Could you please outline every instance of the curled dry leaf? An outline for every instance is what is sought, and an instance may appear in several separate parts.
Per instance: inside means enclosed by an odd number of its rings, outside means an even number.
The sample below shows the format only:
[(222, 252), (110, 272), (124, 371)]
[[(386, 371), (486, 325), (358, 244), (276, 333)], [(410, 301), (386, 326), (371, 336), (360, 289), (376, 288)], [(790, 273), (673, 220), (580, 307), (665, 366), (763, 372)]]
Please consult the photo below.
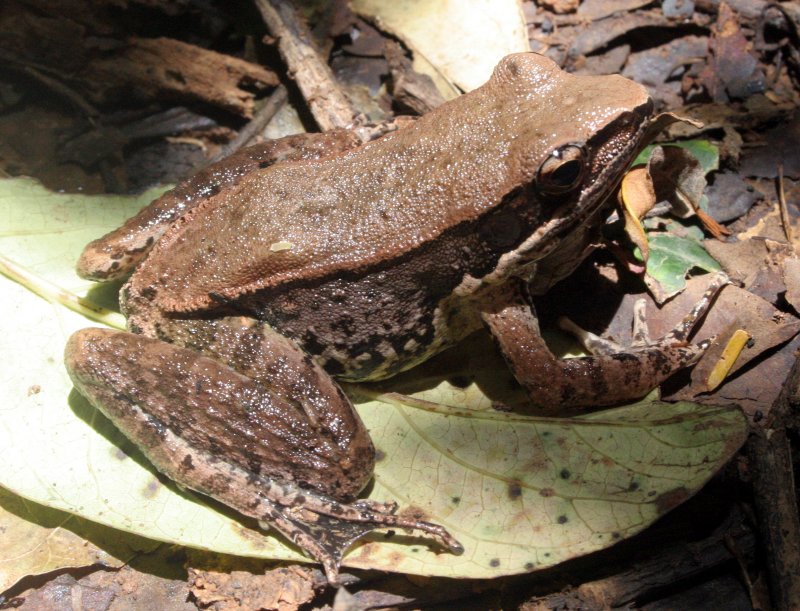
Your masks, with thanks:
[(625, 233), (635, 246), (639, 248), (643, 261), (647, 262), (649, 255), (649, 246), (646, 234), (640, 220), (656, 205), (656, 197), (652, 180), (646, 167), (637, 167), (630, 170), (624, 177), (621, 184), (618, 197), (625, 221)]

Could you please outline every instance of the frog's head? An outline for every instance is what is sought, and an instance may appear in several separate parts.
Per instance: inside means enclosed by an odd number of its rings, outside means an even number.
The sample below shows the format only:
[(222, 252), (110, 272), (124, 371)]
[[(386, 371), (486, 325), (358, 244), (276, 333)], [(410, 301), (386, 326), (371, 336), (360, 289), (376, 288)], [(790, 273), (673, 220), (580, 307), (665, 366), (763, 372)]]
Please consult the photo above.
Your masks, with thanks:
[(542, 257), (553, 250), (569, 232), (591, 219), (597, 219), (603, 203), (619, 182), (630, 163), (645, 144), (645, 137), (653, 108), (652, 100), (644, 87), (621, 76), (576, 76), (563, 71), (549, 59), (533, 53), (509, 55), (498, 64), (491, 79), (484, 87), (493, 89), (493, 99), (503, 100), (504, 114), (513, 113), (514, 137), (509, 149), (508, 162), (511, 172), (524, 187), (524, 197), (519, 198), (517, 213), (528, 217), (531, 234), (507, 258), (514, 268)]

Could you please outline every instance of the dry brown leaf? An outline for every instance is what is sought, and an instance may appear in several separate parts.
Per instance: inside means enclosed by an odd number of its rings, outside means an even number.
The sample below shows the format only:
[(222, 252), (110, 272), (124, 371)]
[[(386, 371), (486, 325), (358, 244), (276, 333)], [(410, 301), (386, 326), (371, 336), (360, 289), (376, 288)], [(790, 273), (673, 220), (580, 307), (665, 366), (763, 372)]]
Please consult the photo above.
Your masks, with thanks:
[(223, 572), (189, 569), (189, 578), (192, 585), (190, 590), (202, 608), (212, 605), (218, 611), (235, 611), (253, 609), (264, 609), (272, 611), (295, 611), (301, 606), (311, 601), (314, 596), (313, 570), (295, 565), (268, 570), (264, 575), (256, 575), (246, 571), (237, 571)]
[(800, 312), (800, 259), (793, 257), (784, 260), (782, 265), (783, 273), (783, 278), (786, 289), (784, 296), (787, 302), (794, 308), (795, 312)]
[(656, 204), (656, 197), (652, 179), (646, 167), (642, 166), (631, 169), (624, 177), (620, 188), (618, 197), (625, 221), (625, 232), (628, 237), (641, 251), (642, 260), (646, 262), (649, 257), (649, 247), (646, 233), (640, 221)]

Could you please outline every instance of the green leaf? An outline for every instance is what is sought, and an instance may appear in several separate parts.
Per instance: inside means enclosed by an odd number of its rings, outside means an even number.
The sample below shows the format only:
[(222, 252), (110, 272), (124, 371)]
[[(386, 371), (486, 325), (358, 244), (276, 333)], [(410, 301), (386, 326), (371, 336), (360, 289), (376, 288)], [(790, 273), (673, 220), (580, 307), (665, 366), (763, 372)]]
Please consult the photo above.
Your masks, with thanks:
[(647, 273), (660, 284), (663, 299), (665, 299), (681, 291), (685, 286), (687, 273), (693, 269), (697, 268), (711, 272), (721, 270), (720, 265), (708, 253), (699, 242), (689, 238), (666, 233), (649, 234), (650, 252), (650, 257), (647, 264)]
[[(408, 390), (407, 379), (397, 379), (382, 392), (360, 390), (358, 407), (380, 451), (370, 498), (399, 501), (401, 508), (418, 507), (433, 521), (444, 524), (467, 548), (460, 558), (427, 546), (424, 541), (406, 537), (387, 540), (379, 534), (354, 548), (346, 558), (345, 565), (454, 577), (486, 577), (529, 571), (610, 545), (645, 528), (671, 507), (697, 491), (744, 441), (745, 423), (739, 411), (682, 404), (645, 403), (569, 420), (539, 418), (492, 411), (495, 404), (518, 405), (518, 396), (495, 395), (490, 384), (451, 384), (435, 377), (416, 377), (414, 397), (386, 392)], [(0, 255), (30, 272), (25, 286), (0, 275), (2, 314), (7, 323), (0, 344), (5, 363), (0, 377), (0, 432), (0, 484), (20, 496), (112, 527), (154, 539), (232, 554), (297, 561), (304, 558), (279, 537), (252, 530), (199, 496), (162, 483), (150, 464), (72, 388), (62, 364), (62, 348), (69, 333), (91, 322), (61, 304), (65, 293), (108, 300), (112, 293), (77, 278), (70, 269), (84, 243), (117, 225), (148, 199), (53, 195), (29, 180), (0, 180)], [(507, 373), (476, 370), (469, 374), (484, 375), (508, 394)], [(45, 299), (34, 293), (45, 282), (62, 291)]]
[(657, 146), (672, 146), (684, 148), (691, 152), (698, 161), (706, 174), (719, 169), (719, 149), (717, 145), (705, 139), (694, 139), (678, 142), (654, 144), (649, 145), (642, 150), (634, 161), (632, 165), (645, 164), (649, 159), (653, 149)]

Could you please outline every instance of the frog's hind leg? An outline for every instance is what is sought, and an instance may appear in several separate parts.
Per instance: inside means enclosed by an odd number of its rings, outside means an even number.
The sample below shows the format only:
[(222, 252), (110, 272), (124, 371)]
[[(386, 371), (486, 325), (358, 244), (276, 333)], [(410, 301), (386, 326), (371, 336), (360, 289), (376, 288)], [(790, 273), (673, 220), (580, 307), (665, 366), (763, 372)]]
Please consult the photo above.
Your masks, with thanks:
[(485, 310), (481, 316), (492, 333), (517, 380), (526, 388), (533, 402), (545, 408), (560, 412), (581, 407), (596, 407), (612, 405), (642, 397), (675, 372), (696, 362), (708, 345), (708, 341), (692, 344), (688, 340), (693, 328), (709, 308), (715, 296), (729, 280), (723, 273), (713, 277), (706, 292), (687, 315), (669, 333), (655, 340), (650, 340), (642, 306), (638, 304), (634, 313), (633, 343), (627, 348), (585, 331), (563, 318), (561, 322), (562, 327), (576, 335), (592, 356), (559, 360), (552, 354), (541, 337), (536, 317), (521, 288)]
[(395, 505), (365, 501), (349, 502), (371, 478), (375, 452), (365, 427), (342, 390), (313, 360), (290, 340), (252, 321), (235, 318), (210, 321), (156, 321), (150, 331), (166, 334), (180, 346), (149, 337), (103, 329), (85, 329), (70, 337), (64, 358), (76, 388), (133, 440), (158, 469), (183, 487), (196, 490), (277, 529), (324, 565), (329, 578), (335, 583), (340, 559), (351, 543), (374, 528), (407, 527), (427, 534), (456, 553), (462, 548), (443, 527), (418, 519), (394, 515)]

